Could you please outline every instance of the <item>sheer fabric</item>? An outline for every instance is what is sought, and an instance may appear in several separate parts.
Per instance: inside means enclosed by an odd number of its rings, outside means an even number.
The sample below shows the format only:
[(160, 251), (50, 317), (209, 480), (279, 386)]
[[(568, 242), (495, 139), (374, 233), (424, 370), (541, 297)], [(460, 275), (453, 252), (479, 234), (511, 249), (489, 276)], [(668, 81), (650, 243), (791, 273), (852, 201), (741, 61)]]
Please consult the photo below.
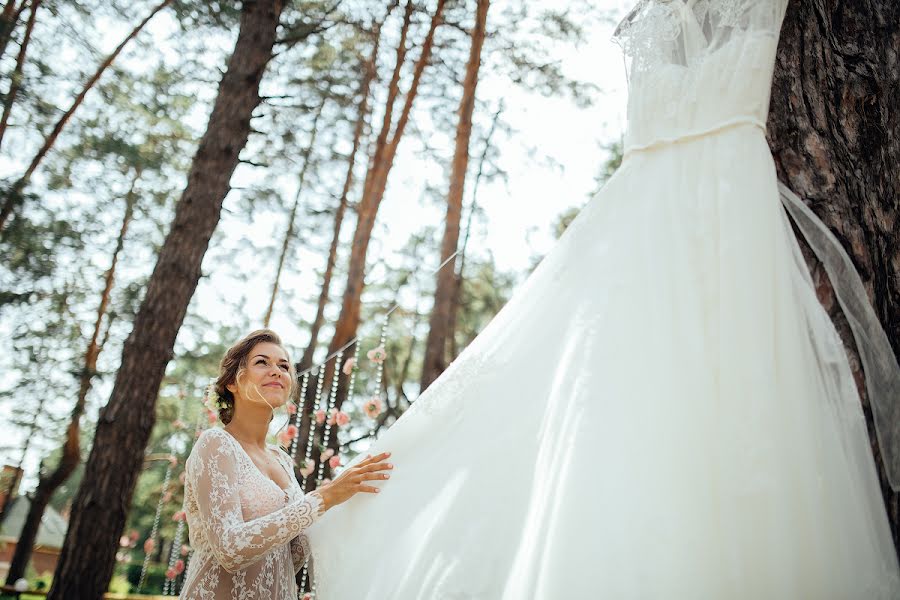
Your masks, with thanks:
[(900, 575), (858, 396), (839, 337), (819, 302), (784, 208), (764, 130), (779, 29), (787, 0), (643, 1), (619, 33), (629, 57), (630, 89), (626, 157), (621, 168), (580, 213), (557, 244), (497, 316), (370, 451), (390, 450), (396, 469), (380, 495), (354, 498), (330, 512), (308, 530), (322, 600), (353, 600), (610, 598), (884, 600), (900, 598)]
[(298, 594), (294, 576), (310, 555), (305, 531), (318, 518), (322, 499), (314, 492), (303, 496), (292, 470), (290, 457), (274, 446), (269, 446), (289, 475), (290, 486), (286, 491), (259, 470), (237, 441), (223, 429), (211, 429), (204, 432), (197, 441), (186, 464), (185, 499), (184, 505), (193, 553), (181, 595), (185, 599), (263, 599), (296, 600)]

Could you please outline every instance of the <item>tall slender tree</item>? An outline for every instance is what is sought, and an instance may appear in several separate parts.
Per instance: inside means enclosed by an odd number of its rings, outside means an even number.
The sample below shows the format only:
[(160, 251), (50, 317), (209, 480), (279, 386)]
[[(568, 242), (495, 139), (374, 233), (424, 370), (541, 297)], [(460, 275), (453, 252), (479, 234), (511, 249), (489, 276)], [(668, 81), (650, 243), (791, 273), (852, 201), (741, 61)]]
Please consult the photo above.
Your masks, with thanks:
[[(892, 0), (874, 0), (863, 3), (849, 3), (832, 0), (789, 3), (778, 52), (768, 130), (780, 177), (811, 207), (838, 238), (854, 262), (868, 288), (870, 297), (896, 355), (900, 352), (900, 216), (900, 180), (895, 171), (900, 158), (900, 71), (897, 67), (897, 50), (900, 46), (900, 4)], [(861, 395), (896, 548), (900, 551), (900, 495), (889, 487), (865, 391)], [(820, 298), (836, 323), (850, 355), (857, 355), (854, 342), (823, 270), (811, 259)], [(861, 373), (857, 372), (857, 381), (863, 381)]]
[(84, 358), (84, 364), (78, 378), (79, 382), (76, 400), (72, 409), (61, 450), (59, 461), (54, 469), (40, 475), (37, 487), (31, 497), (29, 507), (6, 578), (7, 585), (12, 585), (20, 578), (24, 576), (44, 513), (54, 493), (73, 473), (81, 460), (81, 418), (84, 413), (88, 394), (97, 370), (97, 362), (104, 345), (102, 333), (104, 321), (108, 319), (107, 311), (115, 279), (117, 265), (133, 215), (136, 196), (136, 187), (141, 173), (137, 170), (125, 199), (124, 215), (109, 268), (106, 273), (91, 337)]
[(175, 217), (148, 284), (146, 293), (125, 346), (109, 402), (101, 412), (83, 480), (76, 497), (67, 533), (48, 599), (101, 599), (111, 579), (118, 539), (122, 531), (147, 442), (155, 420), (154, 409), (160, 385), (179, 329), (200, 276), (201, 263), (220, 217), (222, 203), (228, 191), (230, 180), (249, 135), (251, 115), (260, 102), (259, 85), (271, 57), (284, 4), (282, 0), (259, 0), (242, 4), (239, 33), (203, 136), (191, 166), (187, 185), (176, 209)]
[(2, 142), (8, 125), (9, 117), (19, 91), (21, 84), (23, 70), (28, 48), (36, 20), (37, 11), (41, 4), (41, 0), (34, 0), (31, 4), (28, 18), (26, 23), (22, 41), (20, 43), (16, 59), (16, 63), (12, 73), (9, 88), (4, 98), (3, 104), (2, 115), (0, 115), (0, 147), (2, 147)]
[(475, 22), (471, 35), (471, 44), (458, 113), (460, 118), (457, 125), (455, 149), (451, 169), (445, 224), (441, 249), (441, 263), (450, 262), (437, 272), (433, 308), (431, 312), (420, 386), (424, 391), (447, 367), (447, 342), (452, 333), (450, 328), (452, 307), (456, 285), (455, 254), (458, 248), (464, 191), (469, 161), (469, 150), (482, 50), (486, 34), (488, 12), (491, 0), (477, 0)]

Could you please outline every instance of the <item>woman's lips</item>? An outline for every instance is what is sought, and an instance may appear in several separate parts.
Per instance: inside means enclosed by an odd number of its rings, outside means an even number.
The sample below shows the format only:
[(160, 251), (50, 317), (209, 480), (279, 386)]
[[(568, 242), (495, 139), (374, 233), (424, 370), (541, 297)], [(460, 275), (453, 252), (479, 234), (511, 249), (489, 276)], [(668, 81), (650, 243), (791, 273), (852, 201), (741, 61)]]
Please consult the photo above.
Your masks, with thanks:
[(274, 382), (270, 383), (264, 384), (264, 387), (276, 387), (282, 389), (285, 387), (281, 384), (276, 382)]

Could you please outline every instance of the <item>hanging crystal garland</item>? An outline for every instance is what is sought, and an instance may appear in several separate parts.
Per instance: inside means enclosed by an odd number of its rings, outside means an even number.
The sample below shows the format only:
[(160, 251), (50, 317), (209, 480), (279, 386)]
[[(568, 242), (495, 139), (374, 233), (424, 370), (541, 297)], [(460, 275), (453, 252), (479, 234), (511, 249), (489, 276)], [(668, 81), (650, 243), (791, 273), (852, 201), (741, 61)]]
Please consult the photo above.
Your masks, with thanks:
[[(351, 406), (355, 393), (356, 374), (358, 367), (358, 362), (360, 351), (360, 343), (356, 341), (353, 357), (346, 363), (351, 365), (349, 371), (349, 379), (347, 389), (347, 395), (346, 402), (351, 403)], [(340, 443), (339, 453), (343, 454), (345, 447)]]
[(176, 578), (184, 571), (185, 565), (184, 561), (178, 557), (181, 552), (185, 521), (185, 515), (182, 510), (173, 517), (178, 523), (171, 547), (166, 576), (163, 588), (163, 595), (175, 595)]
[[(312, 457), (315, 435), (316, 426), (318, 422), (318, 418), (314, 411), (310, 418), (310, 428), (305, 455), (304, 465), (301, 469), (301, 474), (303, 474), (303, 480), (301, 483), (301, 491), (305, 494), (306, 490), (307, 480), (312, 473), (314, 468), (314, 463)], [(323, 390), (324, 366), (313, 368), (310, 372), (313, 376), (317, 377), (316, 390), (312, 407), (314, 410), (319, 406)]]
[[(306, 405), (306, 396), (310, 374), (308, 370), (303, 375), (301, 380), (300, 401), (299, 405), (295, 414), (295, 423), (298, 428), (297, 436), (296, 434), (291, 442), (290, 455), (292, 459), (292, 463), (296, 465), (296, 456), (299, 440), (299, 427), (302, 423), (302, 417), (304, 413)], [(310, 419), (310, 431), (312, 431), (312, 423), (313, 419)]]
[(339, 351), (336, 355), (332, 381), (326, 413), (326, 418), (322, 442), (322, 453), (320, 457), (316, 482), (316, 487), (322, 484), (326, 461), (330, 459), (334, 452), (328, 448), (332, 426), (336, 424), (336, 412), (335, 405), (337, 396), (339, 379), (343, 356), (343, 351)]
[(377, 365), (375, 383), (375, 391), (369, 403), (374, 409), (365, 411), (372, 420), (372, 424), (370, 428), (369, 435), (374, 438), (376, 431), (375, 426), (377, 422), (377, 415), (381, 412), (382, 392), (382, 383), (384, 368), (384, 361), (386, 357), (385, 345), (390, 312), (385, 315), (383, 320), (378, 347), (370, 353)]
[(150, 558), (156, 544), (156, 537), (158, 533), (161, 514), (171, 478), (173, 466), (169, 461), (165, 474), (160, 494), (150, 535), (144, 543), (143, 547), (145, 554), (138, 586), (138, 592), (140, 592), (145, 580)]

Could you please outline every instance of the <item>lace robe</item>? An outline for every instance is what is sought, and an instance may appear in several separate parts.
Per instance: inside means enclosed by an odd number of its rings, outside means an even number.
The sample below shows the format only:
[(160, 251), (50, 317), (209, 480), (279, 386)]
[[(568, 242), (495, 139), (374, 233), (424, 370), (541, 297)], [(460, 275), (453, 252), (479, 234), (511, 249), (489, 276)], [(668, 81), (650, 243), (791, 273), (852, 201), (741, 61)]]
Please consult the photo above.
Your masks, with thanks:
[(291, 485), (286, 491), (259, 470), (236, 439), (222, 429), (209, 429), (201, 435), (186, 463), (185, 499), (184, 504), (191, 545), (194, 550), (181, 594), (182, 599), (252, 599), (297, 600), (295, 575), (309, 556), (309, 546), (304, 532), (319, 516), (322, 504), (321, 497), (315, 493), (303, 495), (292, 471), (290, 458), (277, 447), (269, 447), (290, 476)]

